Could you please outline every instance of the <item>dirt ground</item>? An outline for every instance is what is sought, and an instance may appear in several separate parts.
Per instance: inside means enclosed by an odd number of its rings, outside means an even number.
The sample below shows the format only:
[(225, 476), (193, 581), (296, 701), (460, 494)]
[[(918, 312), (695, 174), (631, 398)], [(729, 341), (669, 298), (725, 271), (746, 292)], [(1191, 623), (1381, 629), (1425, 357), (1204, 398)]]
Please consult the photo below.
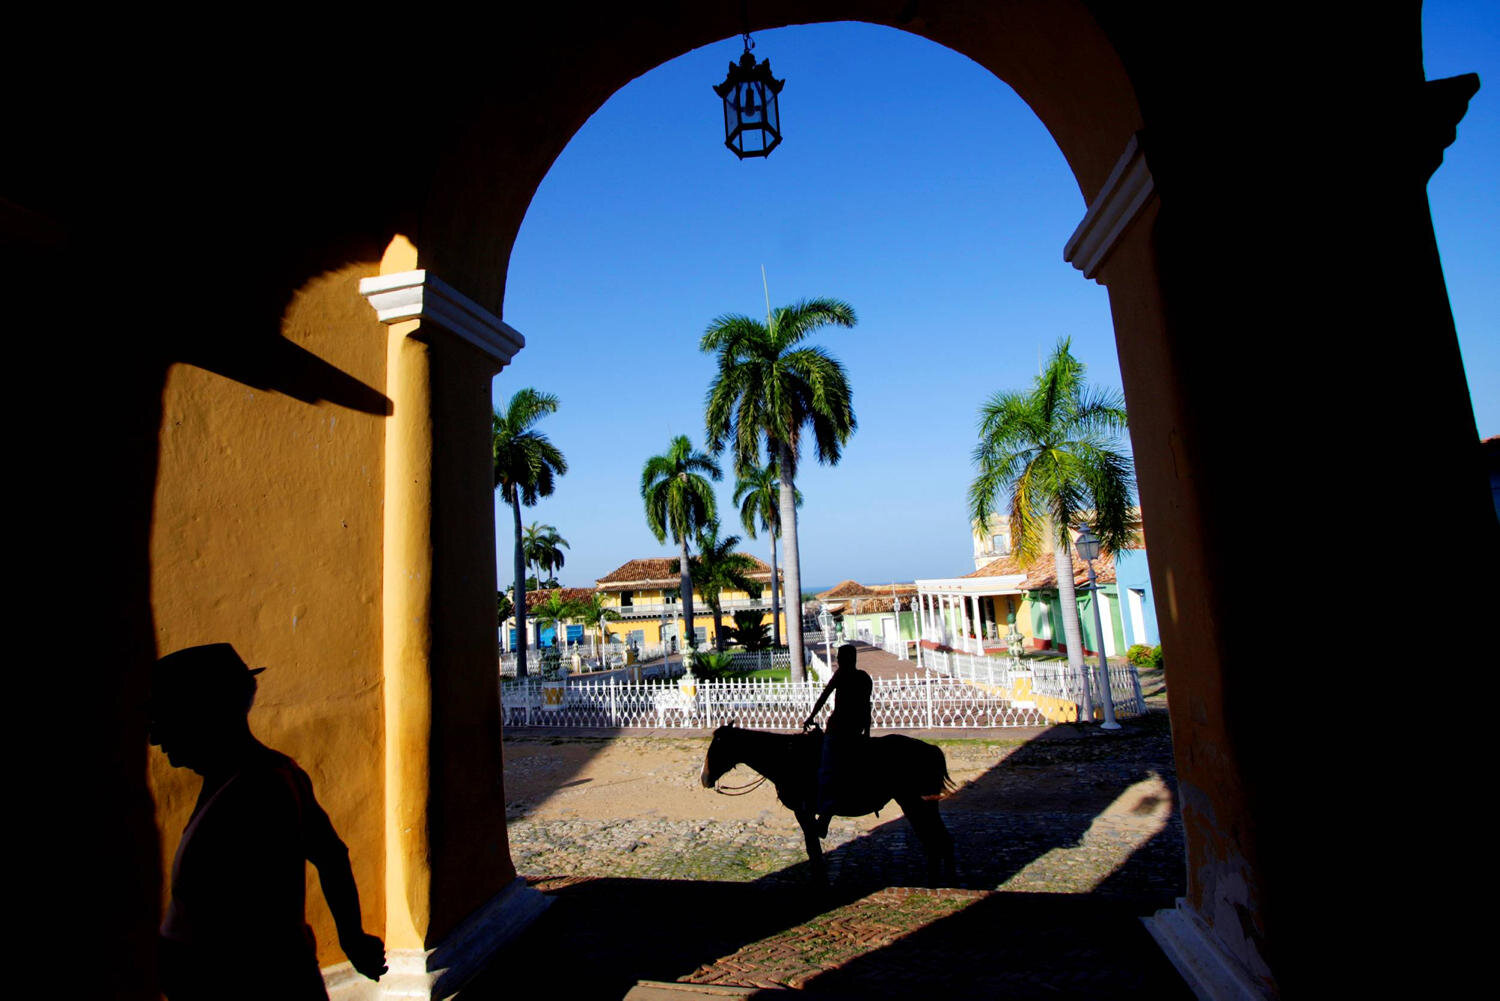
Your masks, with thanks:
[[(708, 737), (655, 736), (583, 737), (530, 734), (509, 736), (504, 743), (507, 811), (510, 816), (544, 820), (589, 818), (603, 820), (651, 817), (667, 820), (782, 821), (778, 826), (797, 827), (790, 813), (778, 802), (770, 783), (742, 795), (726, 796), (701, 787), (699, 776)], [(1027, 736), (992, 739), (938, 739), (957, 790), (943, 808), (953, 811), (1052, 811), (1077, 809), (1080, 756), (1074, 753), (1032, 755), (1024, 768), (997, 774), (997, 767), (1022, 747), (1036, 748), (1037, 735), (1027, 730)], [(1162, 775), (1155, 772), (1127, 786), (1101, 815), (1117, 826), (1157, 829), (1171, 809), (1172, 793)], [(740, 765), (722, 777), (720, 787), (741, 786), (758, 778), (752, 770)], [(854, 819), (870, 829), (890, 818), (884, 816)]]
[[(799, 829), (768, 783), (737, 796), (721, 795), (700, 786), (699, 775), (709, 735), (639, 735), (604, 737), (555, 734), (533, 730), (508, 733), (504, 746), (507, 810), (518, 865), (528, 876), (579, 873), (737, 878), (714, 872), (706, 850), (730, 837), (764, 849), (767, 857), (744, 876), (783, 865), (802, 855)], [(1176, 818), (1170, 745), (1164, 714), (1153, 714), (1111, 737), (1096, 728), (1055, 727), (1045, 731), (989, 732), (970, 739), (924, 734), (943, 749), (956, 791), (941, 805), (945, 821), (958, 839), (979, 846), (1002, 836), (1013, 849), (1006, 861), (987, 843), (985, 860), (993, 863), (994, 882), (977, 874), (965, 885), (1078, 892), (1103, 880), (1135, 850), (1163, 833)], [(879, 815), (835, 819), (825, 851), (905, 827), (899, 808), (893, 803)], [(672, 842), (692, 849), (697, 868), (655, 866), (652, 860)], [(720, 787), (743, 786), (758, 777), (742, 765), (721, 778)], [(1083, 865), (1084, 853), (1067, 853), (1088, 843), (1095, 849)], [(1019, 841), (1036, 844), (1029, 854)]]
[[(1060, 726), (1048, 730), (920, 733), (943, 749), (956, 790), (940, 808), (955, 845), (958, 873), (931, 886), (924, 849), (894, 803), (878, 817), (836, 818), (824, 843), (828, 882), (812, 881), (799, 829), (768, 784), (741, 797), (719, 796), (698, 783), (709, 734), (614, 735), (511, 729), (504, 743), (509, 842), (519, 872), (550, 897), (554, 905), (463, 994), (476, 1001), (554, 989), (563, 969), (574, 997), (623, 997), (640, 983), (673, 982), (686, 987), (799, 990), (806, 996), (897, 1001), (914, 993), (1017, 998), (1100, 997), (1188, 1001), (1186, 990), (1139, 921), (1184, 893), (1185, 864), (1167, 715), (1150, 713), (1110, 735), (1095, 727)], [(748, 783), (756, 776), (741, 766), (721, 780), (726, 786)]]

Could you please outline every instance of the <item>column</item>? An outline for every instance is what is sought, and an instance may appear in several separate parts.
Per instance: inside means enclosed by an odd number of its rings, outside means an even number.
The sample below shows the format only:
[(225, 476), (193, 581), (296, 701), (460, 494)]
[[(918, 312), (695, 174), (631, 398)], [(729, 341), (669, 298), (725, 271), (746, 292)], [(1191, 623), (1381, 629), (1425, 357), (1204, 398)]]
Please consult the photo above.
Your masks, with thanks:
[(958, 642), (956, 646), (964, 652), (970, 652), (969, 634), (969, 621), (966, 596), (961, 593), (953, 595), (957, 613), (956, 620), (958, 632)]
[(972, 594), (967, 597), (973, 611), (973, 620), (975, 639), (975, 654), (982, 657), (984, 652), (983, 629), (983, 622), (978, 597)]
[[(495, 534), (489, 456), (491, 379), (525, 342), (517, 332), (427, 271), (395, 269), (415, 262), (415, 249), (398, 237), (377, 277), (362, 280), (360, 290), (387, 328), (387, 395), (392, 402), (386, 437), (383, 609), (383, 658), (385, 721), (385, 936), (391, 970), (379, 985), (383, 996), (430, 997), (475, 968), (506, 938), (538, 914), (546, 902), (516, 879), (505, 836), (493, 604)], [(336, 979), (334, 997), (347, 993)], [(462, 955), (449, 953), (461, 941)]]

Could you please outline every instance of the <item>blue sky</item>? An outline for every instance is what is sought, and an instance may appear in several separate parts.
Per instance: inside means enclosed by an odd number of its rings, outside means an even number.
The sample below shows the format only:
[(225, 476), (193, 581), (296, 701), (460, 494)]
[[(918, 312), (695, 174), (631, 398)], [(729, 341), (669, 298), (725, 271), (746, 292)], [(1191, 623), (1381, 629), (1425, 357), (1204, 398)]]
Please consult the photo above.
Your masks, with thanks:
[[(866, 24), (840, 23), (759, 32), (755, 49), (787, 83), (781, 100), (784, 142), (768, 159), (740, 162), (722, 146), (721, 107), (710, 89), (741, 50), (737, 36), (686, 54), (621, 88), (579, 131), (540, 186), (514, 244), (504, 318), (527, 337), (527, 346), (494, 382), (496, 405), (524, 385), (558, 394), (561, 410), (540, 425), (567, 456), (571, 470), (523, 520), (553, 524), (570, 543), (562, 582), (582, 587), (634, 556), (671, 555), (647, 530), (638, 491), (641, 465), (679, 433), (703, 444), (702, 402), (714, 368), (696, 344), (706, 324), (724, 312), (765, 315), (760, 267), (765, 266), (773, 306), (812, 296), (838, 296), (854, 305), (860, 324), (814, 337), (848, 368), (859, 426), (837, 468), (805, 462), (797, 483), (807, 499), (799, 520), (804, 584), (827, 586), (847, 577), (870, 583), (961, 574), (972, 567), (965, 503), (977, 408), (994, 391), (1027, 387), (1042, 357), (1066, 334), (1096, 383), (1121, 385), (1106, 292), (1062, 261), (1062, 247), (1086, 208), (1064, 158), (1037, 118), (1006, 85), (967, 58), (914, 35)], [(1481, 435), (1500, 434), (1500, 296), (1494, 270), (1500, 254), (1500, 4), (1428, 3), (1423, 11), (1428, 78), (1478, 70), (1484, 83), (1430, 187), (1433, 212)], [(509, 511), (497, 503), (499, 577), (509, 581), (512, 539)], [(734, 482), (728, 464), (718, 490), (725, 529), (743, 534), (730, 502)], [(765, 560), (764, 536), (742, 547)]]

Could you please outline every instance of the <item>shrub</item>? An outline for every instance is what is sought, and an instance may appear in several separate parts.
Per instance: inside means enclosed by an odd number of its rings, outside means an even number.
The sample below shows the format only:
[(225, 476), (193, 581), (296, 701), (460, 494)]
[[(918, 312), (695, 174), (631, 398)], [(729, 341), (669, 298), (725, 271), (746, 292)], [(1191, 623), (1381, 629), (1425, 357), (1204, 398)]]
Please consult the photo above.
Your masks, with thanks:
[(1153, 656), (1153, 648), (1144, 644), (1133, 644), (1126, 652), (1126, 658), (1130, 664), (1139, 667), (1147, 666), (1151, 663)]
[(733, 671), (735, 660), (735, 654), (731, 652), (703, 652), (695, 655), (693, 662), (694, 673), (703, 679), (720, 678)]
[(1150, 666), (1154, 669), (1158, 670), (1163, 669), (1163, 655), (1161, 646), (1158, 645), (1152, 649), (1150, 656)]

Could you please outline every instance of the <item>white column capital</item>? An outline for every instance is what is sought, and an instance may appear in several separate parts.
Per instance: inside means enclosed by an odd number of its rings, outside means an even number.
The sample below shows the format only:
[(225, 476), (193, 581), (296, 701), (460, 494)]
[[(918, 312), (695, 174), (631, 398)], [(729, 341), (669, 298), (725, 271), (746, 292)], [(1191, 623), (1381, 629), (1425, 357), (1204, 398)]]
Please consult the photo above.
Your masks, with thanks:
[(525, 343), (524, 337), (500, 318), (425, 269), (419, 269), (361, 279), (359, 290), (375, 310), (380, 321), (388, 325), (414, 319), (430, 321), (472, 345), (503, 367)]
[(1098, 271), (1130, 224), (1140, 213), (1155, 194), (1154, 182), (1137, 134), (1131, 137), (1104, 184), (1090, 204), (1082, 220), (1064, 246), (1064, 260), (1083, 272), (1085, 277), (1097, 280)]

